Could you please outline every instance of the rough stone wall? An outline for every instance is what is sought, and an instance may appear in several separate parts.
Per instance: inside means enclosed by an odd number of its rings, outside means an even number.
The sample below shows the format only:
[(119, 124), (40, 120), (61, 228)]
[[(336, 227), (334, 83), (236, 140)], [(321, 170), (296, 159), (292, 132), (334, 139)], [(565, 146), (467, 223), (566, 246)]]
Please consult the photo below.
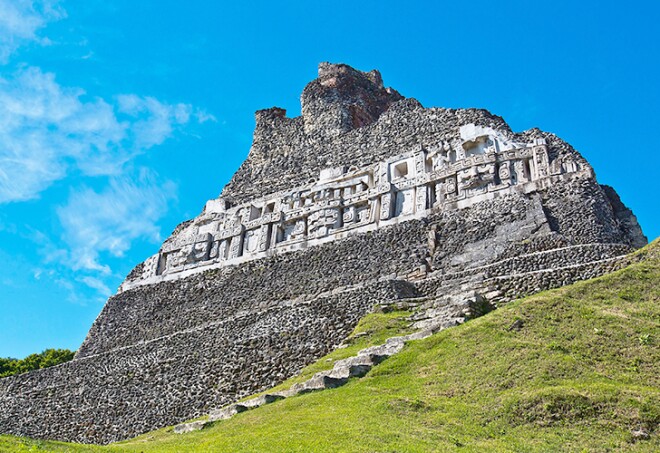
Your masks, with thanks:
[(580, 262), (573, 264), (568, 264), (559, 261), (557, 266), (549, 266), (547, 260), (545, 264), (548, 268), (536, 269), (531, 262), (524, 267), (527, 271), (514, 271), (507, 275), (500, 275), (488, 278), (485, 282), (491, 285), (501, 294), (492, 302), (504, 301), (504, 302), (530, 295), (543, 290), (556, 288), (571, 284), (581, 280), (591, 279), (623, 268), (631, 263), (630, 256), (610, 256), (613, 250), (601, 249), (589, 250), (593, 254), (604, 256), (601, 260), (586, 262)]
[(248, 157), (222, 191), (222, 197), (238, 203), (245, 202), (263, 195), (306, 183), (317, 178), (321, 169), (340, 165), (362, 167), (419, 147), (430, 147), (444, 141), (459, 141), (459, 126), (471, 123), (495, 128), (511, 138), (515, 136), (501, 118), (479, 109), (464, 109), (424, 108), (417, 100), (410, 98), (395, 102), (373, 123), (363, 127), (351, 130), (335, 137), (311, 135), (305, 134), (304, 117), (285, 118), (281, 109), (257, 112), (253, 144)]
[[(253, 309), (236, 312), (233, 316), (210, 320), (205, 324), (169, 335), (77, 359), (58, 366), (0, 380), (0, 424), (3, 432), (39, 438), (52, 438), (87, 443), (106, 443), (134, 436), (147, 431), (202, 415), (210, 410), (275, 385), (334, 348), (350, 333), (357, 323), (377, 302), (395, 299), (412, 291), (404, 282), (381, 282), (311, 299), (271, 303), (263, 307), (255, 299)], [(191, 284), (171, 294), (166, 302), (178, 303), (181, 296), (193, 304), (204, 304), (209, 300)], [(140, 289), (144, 297), (157, 288), (145, 287)]]
[(622, 233), (627, 239), (633, 247), (638, 248), (642, 247), (648, 243), (647, 239), (642, 232), (641, 228), (633, 212), (623, 204), (619, 196), (612, 187), (605, 185), (600, 185), (606, 195)]
[(515, 194), (496, 199), (490, 202), (480, 203), (467, 209), (446, 211), (433, 216), (429, 221), (435, 225), (435, 245), (432, 258), (433, 269), (449, 272), (469, 266), (473, 267), (485, 264), (492, 261), (508, 247), (523, 240), (549, 233), (549, 226), (538, 196), (530, 197), (520, 194)]
[(634, 239), (628, 236), (614, 215), (612, 207), (604, 192), (594, 179), (575, 179), (566, 184), (555, 185), (548, 188), (543, 192), (545, 211), (553, 231), (561, 232), (567, 240), (573, 243), (618, 242), (625, 238), (626, 242), (631, 243)]
[[(394, 90), (384, 88), (379, 72), (362, 73), (344, 65), (321, 65), (318, 78), (302, 92), (303, 116), (289, 119), (281, 108), (258, 111), (253, 145), (248, 158), (223, 191), (223, 198), (231, 203), (241, 203), (318, 179), (320, 170), (340, 166), (359, 168), (418, 149), (462, 147), (461, 126), (488, 127), (507, 139), (526, 143), (542, 140), (547, 148), (548, 168), (572, 167), (515, 190), (490, 193), (467, 207), (457, 203), (433, 204), (427, 215), (367, 231), (353, 232), (325, 244), (128, 289), (110, 298), (72, 363), (0, 380), (0, 432), (89, 443), (107, 443), (191, 418), (282, 381), (339, 344), (376, 303), (408, 297), (452, 298), (467, 285), (502, 300), (601, 274), (624, 265), (621, 255), (646, 242), (633, 214), (622, 204), (613, 189), (599, 186), (587, 162), (567, 143), (537, 128), (515, 135), (502, 119), (483, 110), (424, 109), (415, 99), (405, 99)], [(142, 263), (127, 278), (128, 282), (142, 275), (147, 264)], [(171, 239), (194, 223), (187, 221), (178, 226)]]
[(167, 335), (207, 323), (209, 319), (223, 319), (234, 314), (296, 298), (311, 298), (320, 293), (377, 279), (384, 275), (404, 275), (420, 265), (425, 254), (426, 234), (422, 221), (411, 221), (335, 243), (327, 244), (293, 254), (278, 255), (267, 259), (248, 262), (237, 266), (208, 271), (185, 279), (134, 288), (111, 297), (76, 356), (81, 357)]

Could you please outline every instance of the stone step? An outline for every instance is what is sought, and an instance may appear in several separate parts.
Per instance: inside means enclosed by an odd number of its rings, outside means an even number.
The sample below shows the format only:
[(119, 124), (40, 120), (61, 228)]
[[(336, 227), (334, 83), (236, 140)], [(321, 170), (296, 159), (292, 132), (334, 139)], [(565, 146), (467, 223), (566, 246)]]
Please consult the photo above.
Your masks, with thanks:
[(196, 421), (194, 422), (185, 423), (174, 426), (173, 432), (177, 434), (181, 434), (201, 430), (210, 423), (207, 421)]
[(290, 388), (297, 394), (302, 394), (320, 390), (335, 388), (345, 385), (348, 380), (347, 378), (338, 378), (332, 377), (325, 373), (321, 372), (316, 374), (310, 379), (302, 383), (295, 384)]
[(484, 298), (488, 301), (492, 301), (497, 300), (503, 297), (504, 295), (502, 291), (495, 289), (493, 289), (489, 291), (482, 294)]
[(430, 298), (425, 296), (423, 297), (409, 298), (399, 299), (377, 304), (378, 311), (386, 313), (396, 310), (413, 310), (429, 302)]
[(354, 377), (361, 377), (368, 373), (373, 365), (373, 361), (368, 355), (363, 357), (353, 357), (336, 362), (333, 368), (329, 372), (328, 376), (339, 379), (348, 379)]
[(423, 339), (427, 338), (434, 334), (434, 331), (430, 329), (425, 329), (427, 330), (420, 330), (411, 334), (405, 336), (400, 338), (403, 338), (405, 342)]
[(405, 302), (411, 304), (419, 304), (423, 303), (429, 299), (431, 297), (427, 296), (420, 296), (416, 297), (411, 297), (399, 299), (393, 302)]
[(384, 344), (370, 347), (359, 351), (357, 355), (336, 361), (331, 370), (319, 372), (305, 382), (295, 384), (288, 389), (277, 392), (256, 397), (215, 410), (210, 413), (207, 421), (197, 421), (178, 425), (174, 427), (174, 432), (180, 434), (200, 430), (214, 421), (228, 419), (239, 413), (265, 405), (284, 398), (300, 394), (339, 387), (347, 383), (351, 377), (362, 377), (370, 371), (372, 367), (402, 350), (406, 342), (427, 338), (436, 332), (432, 329), (424, 329), (407, 335), (388, 338)]
[(262, 406), (262, 405), (269, 404), (285, 397), (275, 394), (266, 394), (235, 404), (230, 405), (213, 411), (209, 414), (208, 420), (197, 421), (176, 425), (173, 430), (175, 434), (181, 434), (194, 431), (201, 430), (209, 424), (215, 421), (228, 419), (239, 413)]
[(461, 299), (463, 300), (450, 302), (444, 301), (437, 303), (433, 303), (419, 309), (406, 319), (409, 321), (414, 322), (442, 316), (453, 317), (461, 316), (469, 310), (470, 305), (475, 300), (469, 300)]
[(208, 421), (211, 422), (219, 420), (223, 420), (228, 419), (239, 413), (246, 411), (250, 408), (242, 404), (237, 403), (212, 411), (209, 415)]
[(278, 394), (266, 394), (247, 400), (243, 401), (239, 404), (246, 407), (250, 410), (263, 405), (272, 403), (276, 401), (285, 398)]
[(374, 364), (373, 360), (368, 356), (362, 356), (358, 355), (354, 356), (344, 359), (338, 360), (334, 363), (334, 368), (345, 367), (343, 366), (364, 365), (373, 366)]
[(375, 346), (359, 351), (358, 355), (363, 356), (369, 356), (374, 364), (378, 364), (392, 355), (398, 353), (403, 349), (404, 345), (403, 341), (396, 342), (386, 342), (386, 344)]
[(294, 396), (298, 393), (292, 386), (291, 388), (283, 390), (273, 393), (273, 395), (278, 396), (282, 398), (286, 398)]
[(418, 321), (413, 324), (413, 328), (425, 330), (429, 330), (435, 333), (450, 327), (453, 327), (463, 323), (465, 318), (446, 318), (440, 317), (438, 318), (431, 318), (424, 320)]

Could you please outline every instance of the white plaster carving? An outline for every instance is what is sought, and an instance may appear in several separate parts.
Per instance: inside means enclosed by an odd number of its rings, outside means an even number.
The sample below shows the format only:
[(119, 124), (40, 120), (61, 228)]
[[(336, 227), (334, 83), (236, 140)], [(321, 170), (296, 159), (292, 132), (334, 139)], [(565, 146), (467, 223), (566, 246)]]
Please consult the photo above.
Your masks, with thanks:
[(463, 144), (439, 143), (427, 150), (420, 148), (365, 168), (352, 167), (347, 171), (342, 167), (324, 169), (317, 180), (288, 191), (275, 193), (242, 205), (232, 206), (224, 199), (210, 200), (201, 215), (164, 243), (160, 252), (145, 262), (141, 276), (124, 284), (131, 285), (206, 266), (230, 264), (340, 238), (355, 230), (368, 230), (416, 217), (425, 217), (431, 210), (460, 208), (482, 200), (496, 192), (518, 190), (533, 191), (538, 180), (546, 186), (566, 174), (581, 174), (582, 166), (569, 157), (559, 157), (551, 162), (545, 139), (535, 139), (532, 143), (522, 144), (508, 139), (504, 134), (489, 127), (466, 125), (459, 130)]

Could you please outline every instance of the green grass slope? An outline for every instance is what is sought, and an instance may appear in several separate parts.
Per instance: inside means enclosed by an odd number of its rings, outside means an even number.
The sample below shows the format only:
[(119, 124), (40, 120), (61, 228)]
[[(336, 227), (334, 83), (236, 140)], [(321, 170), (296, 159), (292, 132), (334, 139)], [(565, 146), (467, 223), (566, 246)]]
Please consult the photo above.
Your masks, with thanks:
[[(507, 305), (483, 317), (408, 345), (404, 350), (373, 369), (365, 378), (353, 380), (341, 388), (289, 398), (239, 415), (198, 432), (175, 436), (168, 428), (108, 447), (85, 446), (29, 440), (0, 435), (0, 451), (115, 452), (212, 452), (245, 451), (330, 452), (527, 451), (660, 451), (660, 245), (657, 241), (638, 253), (645, 259), (613, 274), (556, 290), (544, 292)], [(361, 332), (350, 344), (311, 366), (306, 375), (330, 366), (334, 360), (351, 354), (368, 344), (376, 343), (404, 328), (403, 313), (368, 316), (357, 329)], [(640, 430), (649, 436), (633, 435)]]

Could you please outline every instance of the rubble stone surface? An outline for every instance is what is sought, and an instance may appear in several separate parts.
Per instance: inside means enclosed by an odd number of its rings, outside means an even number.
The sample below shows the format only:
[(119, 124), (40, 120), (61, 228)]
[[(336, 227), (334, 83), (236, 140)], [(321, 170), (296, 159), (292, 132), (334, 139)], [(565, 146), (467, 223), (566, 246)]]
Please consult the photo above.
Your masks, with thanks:
[[(378, 71), (362, 72), (344, 65), (322, 63), (318, 75), (302, 92), (302, 116), (290, 119), (279, 107), (257, 111), (253, 144), (248, 157), (217, 199), (209, 200), (200, 215), (179, 225), (156, 254), (137, 266), (105, 306), (72, 362), (0, 380), (0, 433), (87, 443), (109, 443), (213, 412), (243, 398), (277, 385), (340, 344), (363, 316), (376, 307), (403, 305), (417, 310), (410, 322), (426, 334), (462, 322), (476, 302), (497, 304), (544, 289), (560, 286), (622, 268), (630, 259), (625, 255), (647, 242), (635, 218), (612, 188), (599, 185), (590, 165), (575, 149), (554, 135), (535, 129), (515, 134), (502, 119), (484, 110), (429, 108), (384, 86)], [(379, 360), (401, 349), (406, 337), (373, 348), (366, 357), (343, 363), (331, 374), (316, 377), (303, 391), (335, 385), (365, 372)]]

